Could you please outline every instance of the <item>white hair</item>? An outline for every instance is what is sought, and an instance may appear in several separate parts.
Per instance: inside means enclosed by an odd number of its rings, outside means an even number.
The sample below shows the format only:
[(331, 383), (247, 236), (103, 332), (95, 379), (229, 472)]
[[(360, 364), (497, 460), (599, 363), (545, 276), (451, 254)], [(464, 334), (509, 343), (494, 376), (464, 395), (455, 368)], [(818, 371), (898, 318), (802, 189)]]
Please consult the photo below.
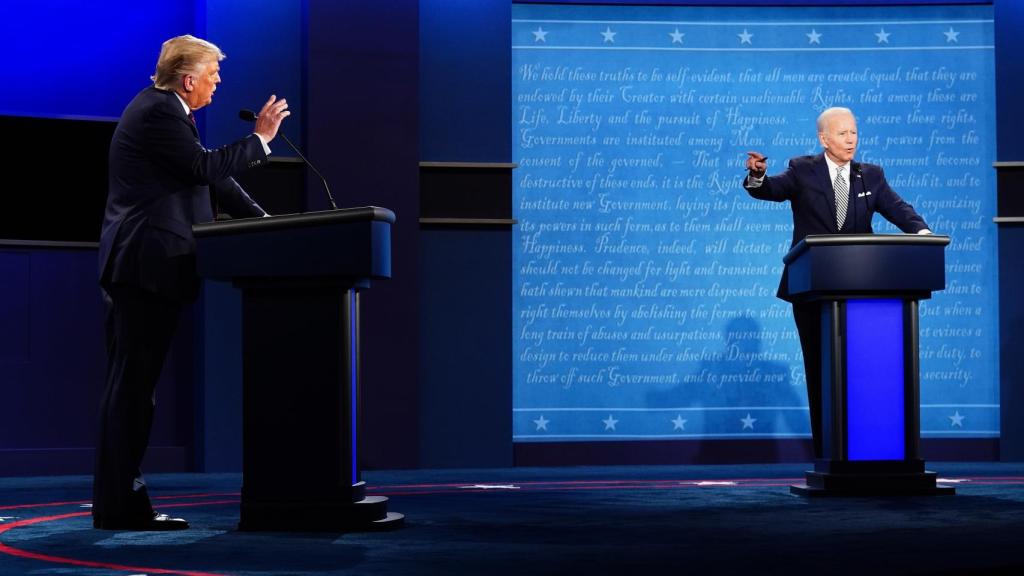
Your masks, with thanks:
[(849, 108), (841, 107), (831, 107), (821, 112), (817, 119), (817, 129), (818, 133), (824, 133), (826, 129), (829, 119), (834, 116), (842, 114), (854, 117), (853, 113)]

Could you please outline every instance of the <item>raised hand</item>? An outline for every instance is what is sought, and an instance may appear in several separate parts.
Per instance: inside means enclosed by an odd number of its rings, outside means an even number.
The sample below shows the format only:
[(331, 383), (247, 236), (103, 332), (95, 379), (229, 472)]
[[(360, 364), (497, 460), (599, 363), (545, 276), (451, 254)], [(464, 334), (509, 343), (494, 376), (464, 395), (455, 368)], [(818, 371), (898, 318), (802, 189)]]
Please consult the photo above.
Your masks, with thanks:
[(267, 144), (276, 137), (278, 130), (283, 119), (290, 115), (286, 99), (277, 99), (275, 95), (271, 95), (259, 112), (256, 121), (254, 132), (263, 137)]
[(746, 167), (752, 176), (759, 178), (765, 175), (767, 167), (767, 157), (756, 151), (747, 151), (748, 157), (746, 161)]

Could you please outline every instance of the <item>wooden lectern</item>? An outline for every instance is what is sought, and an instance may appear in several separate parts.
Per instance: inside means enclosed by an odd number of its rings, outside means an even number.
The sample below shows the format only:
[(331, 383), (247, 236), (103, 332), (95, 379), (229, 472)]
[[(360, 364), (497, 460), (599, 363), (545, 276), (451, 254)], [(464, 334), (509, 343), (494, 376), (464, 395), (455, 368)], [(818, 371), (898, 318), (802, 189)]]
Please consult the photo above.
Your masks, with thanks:
[(208, 223), (194, 226), (199, 274), (203, 277), (230, 281), (242, 291), (243, 413), (243, 483), (239, 529), (246, 530), (307, 531), (355, 531), (397, 527), (403, 523), (403, 515), (387, 511), (387, 497), (366, 496), (359, 465), (359, 291), (368, 287), (372, 278), (390, 278), (390, 228), (395, 215), (387, 209), (367, 207), (322, 212)]
[(806, 473), (806, 484), (790, 487), (793, 493), (803, 495), (828, 495), (953, 494), (955, 488), (937, 485), (935, 472), (926, 471), (919, 453), (920, 429), (918, 302), (945, 288), (944, 247), (950, 242), (949, 236), (927, 235), (812, 235), (797, 243), (783, 259), (789, 268), (789, 293), (795, 301), (817, 301), (821, 303), (822, 357), (822, 408), (823, 458), (815, 462), (815, 469)]

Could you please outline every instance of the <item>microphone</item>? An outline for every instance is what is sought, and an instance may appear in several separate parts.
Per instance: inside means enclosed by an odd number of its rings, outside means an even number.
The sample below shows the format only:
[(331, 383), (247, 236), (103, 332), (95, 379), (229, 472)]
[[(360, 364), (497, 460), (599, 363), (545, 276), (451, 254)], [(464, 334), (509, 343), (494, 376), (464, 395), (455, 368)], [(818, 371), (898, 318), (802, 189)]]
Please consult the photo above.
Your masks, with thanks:
[[(282, 131), (277, 132), (300, 158), (321, 180), (325, 189), (328, 200), (332, 210), (338, 210), (326, 180), (323, 176), (287, 137)], [(254, 122), (259, 117), (256, 113), (248, 109), (243, 109), (239, 111), (239, 118), (245, 121)]]
[[(858, 180), (860, 180), (862, 185), (862, 190), (866, 190), (865, 189), (861, 172), (861, 166), (859, 162), (853, 161), (851, 159), (851, 168), (853, 173), (855, 173), (855, 177), (851, 179), (851, 191), (854, 195), (854, 200), (852, 204), (854, 213), (854, 233), (857, 233), (857, 213), (856, 200), (857, 196), (854, 187), (854, 183)], [(865, 210), (867, 213), (867, 201), (865, 196)]]

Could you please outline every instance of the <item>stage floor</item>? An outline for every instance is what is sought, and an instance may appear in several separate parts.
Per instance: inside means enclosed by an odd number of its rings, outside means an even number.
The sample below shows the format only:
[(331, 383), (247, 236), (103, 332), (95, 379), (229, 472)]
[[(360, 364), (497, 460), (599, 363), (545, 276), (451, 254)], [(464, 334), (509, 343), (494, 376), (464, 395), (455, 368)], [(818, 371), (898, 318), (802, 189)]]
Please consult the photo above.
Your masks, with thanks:
[(788, 486), (800, 482), (807, 465), (579, 467), (367, 472), (368, 494), (390, 496), (389, 510), (406, 514), (406, 527), (386, 533), (243, 533), (237, 530), (240, 474), (158, 474), (147, 478), (157, 509), (188, 519), (193, 527), (187, 531), (136, 533), (93, 530), (89, 513), (91, 477), (0, 478), (0, 574), (207, 574), (259, 575), (368, 574), (654, 574), (1024, 574), (1024, 464), (936, 462), (927, 466), (958, 491), (956, 496), (893, 498), (803, 498), (790, 495)]

